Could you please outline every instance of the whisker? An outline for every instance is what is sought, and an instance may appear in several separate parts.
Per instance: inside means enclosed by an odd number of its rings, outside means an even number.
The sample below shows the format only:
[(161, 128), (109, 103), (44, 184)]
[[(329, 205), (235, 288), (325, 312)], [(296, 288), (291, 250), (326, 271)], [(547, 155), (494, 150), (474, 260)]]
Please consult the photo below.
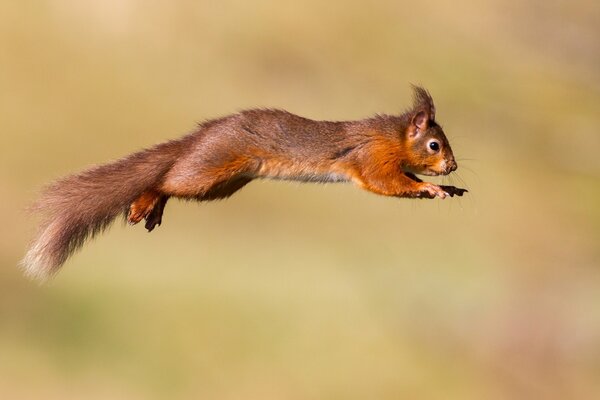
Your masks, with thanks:
[(461, 184), (465, 184), (464, 180), (462, 178), (458, 172), (454, 172), (453, 175), (453, 179), (457, 179)]
[(457, 179), (460, 183), (460, 184), (466, 188), (468, 188), (468, 185), (464, 179), (457, 173), (455, 173), (456, 180)]
[[(471, 206), (472, 211), (475, 213), (479, 212), (478, 211), (476, 193), (470, 191), (465, 197), (465, 199), (468, 198), (468, 200), (464, 200), (469, 202)], [(459, 174), (455, 172), (455, 175), (456, 179), (460, 181), (462, 186), (464, 186), (464, 188), (469, 189), (469, 186), (463, 177)], [(462, 201), (461, 203), (461, 209), (462, 207)]]
[(461, 165), (461, 168), (465, 169), (471, 172), (476, 172), (470, 167), (465, 165)]
[(465, 171), (469, 172), (470, 173), (474, 176), (478, 184), (479, 182), (479, 185), (482, 181), (478, 173), (474, 170), (468, 167), (463, 167)]

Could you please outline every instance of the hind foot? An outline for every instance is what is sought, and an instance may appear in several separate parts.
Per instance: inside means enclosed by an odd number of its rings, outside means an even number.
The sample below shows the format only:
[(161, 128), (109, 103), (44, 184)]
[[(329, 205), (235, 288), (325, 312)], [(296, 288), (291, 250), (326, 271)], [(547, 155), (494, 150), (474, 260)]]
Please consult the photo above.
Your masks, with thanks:
[(127, 221), (132, 225), (139, 223), (142, 219), (146, 219), (147, 223), (144, 225), (150, 232), (156, 225), (160, 225), (162, 218), (162, 214), (168, 197), (161, 194), (155, 191), (146, 191), (131, 204), (127, 218)]
[(145, 227), (150, 233), (157, 225), (161, 225), (164, 208), (169, 196), (161, 195), (152, 210), (145, 218), (146, 220)]

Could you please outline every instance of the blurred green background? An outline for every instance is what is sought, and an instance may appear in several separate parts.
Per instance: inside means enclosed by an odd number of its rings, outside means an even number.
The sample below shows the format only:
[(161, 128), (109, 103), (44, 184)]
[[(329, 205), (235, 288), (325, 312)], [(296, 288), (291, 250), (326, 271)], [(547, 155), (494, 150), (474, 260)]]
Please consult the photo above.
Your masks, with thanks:
[[(153, 2), (112, 0), (94, 1), (0, 2), (0, 219), (0, 397), (7, 399), (399, 399), (600, 399), (600, 2), (546, 1), (302, 1)], [(61, 176), (191, 131), (197, 122), (252, 107), (279, 107), (315, 119), (359, 119), (378, 113), (400, 113), (410, 104), (410, 82), (423, 84), (433, 95), (441, 121), (459, 160), (458, 174), (443, 181), (470, 188), (465, 198), (429, 201), (382, 198), (342, 184), (319, 185), (256, 181), (227, 201), (201, 204), (170, 201), (163, 225), (150, 235), (141, 226), (125, 227), (121, 222), (75, 255), (51, 284), (41, 286), (24, 278), (17, 267), (37, 224), (24, 210), (44, 184)]]

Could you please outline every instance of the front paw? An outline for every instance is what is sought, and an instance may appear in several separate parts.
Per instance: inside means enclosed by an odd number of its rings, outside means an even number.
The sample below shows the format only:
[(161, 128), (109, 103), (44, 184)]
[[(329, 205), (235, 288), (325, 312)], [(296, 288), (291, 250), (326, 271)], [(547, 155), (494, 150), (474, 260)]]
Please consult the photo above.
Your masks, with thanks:
[(419, 186), (420, 190), (417, 195), (418, 198), (427, 198), (432, 199), (436, 197), (440, 197), (442, 199), (446, 198), (450, 193), (446, 191), (447, 187), (443, 187), (427, 182), (422, 182)]
[(452, 197), (455, 195), (458, 196), (463, 196), (464, 192), (465, 193), (469, 191), (466, 189), (459, 188), (452, 186), (441, 186), (442, 190), (443, 190), (449, 195)]

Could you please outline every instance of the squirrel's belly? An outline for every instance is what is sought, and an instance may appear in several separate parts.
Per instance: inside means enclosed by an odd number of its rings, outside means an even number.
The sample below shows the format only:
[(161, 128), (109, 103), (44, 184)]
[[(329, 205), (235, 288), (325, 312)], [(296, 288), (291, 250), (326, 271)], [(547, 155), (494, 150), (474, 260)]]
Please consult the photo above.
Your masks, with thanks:
[(332, 165), (321, 165), (315, 166), (308, 163), (292, 163), (276, 161), (266, 161), (261, 164), (258, 173), (258, 177), (273, 179), (284, 180), (307, 182), (319, 182), (323, 183), (330, 182), (347, 182), (351, 180), (346, 174), (336, 171)]

